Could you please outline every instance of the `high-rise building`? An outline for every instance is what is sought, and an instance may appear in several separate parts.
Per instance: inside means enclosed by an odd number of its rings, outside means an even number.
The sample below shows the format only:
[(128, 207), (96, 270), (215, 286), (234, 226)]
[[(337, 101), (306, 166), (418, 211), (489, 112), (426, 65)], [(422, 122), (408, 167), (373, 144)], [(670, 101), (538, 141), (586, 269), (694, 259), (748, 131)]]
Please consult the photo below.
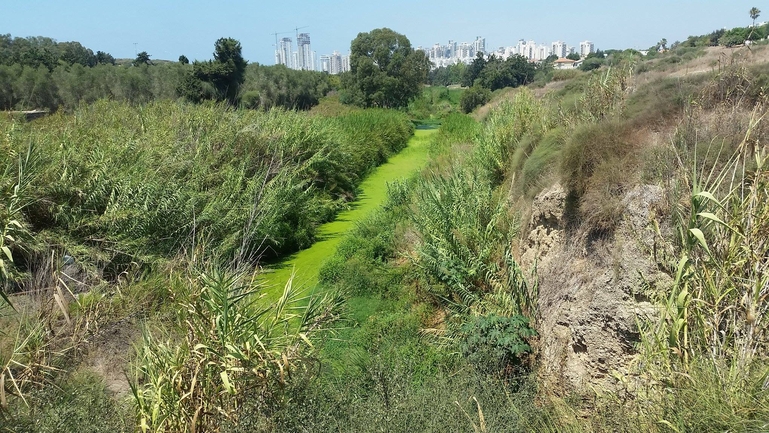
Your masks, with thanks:
[(292, 38), (281, 38), (276, 55), (276, 60), (277, 64), (285, 65), (290, 68), (293, 68), (292, 47)]
[(457, 53), (459, 58), (462, 59), (466, 59), (473, 58), (475, 54), (473, 46), (468, 43), (464, 42), (459, 45)]
[(537, 46), (536, 50), (536, 54), (534, 60), (535, 60), (539, 61), (544, 60), (551, 55), (551, 47), (548, 46), (544, 44), (542, 44)]
[(313, 57), (310, 42), (310, 35), (307, 33), (300, 33), (297, 37), (297, 62), (294, 69), (309, 70), (313, 70), (314, 68)]
[(457, 43), (452, 40), (449, 40), (448, 45), (448, 52), (446, 57), (448, 58), (452, 58), (456, 57), (457, 47)]
[(474, 54), (479, 52), (484, 53), (486, 52), (485, 45), (485, 38), (480, 37), (482, 36), (477, 36), (476, 40), (474, 41), (473, 46)]
[(580, 43), (580, 56), (583, 58), (587, 57), (587, 56), (595, 51), (593, 43), (589, 41), (585, 41)]
[(346, 56), (342, 56), (342, 72), (347, 72), (351, 71), (350, 58), (349, 54)]
[(552, 43), (552, 48), (551, 52), (556, 55), (560, 58), (565, 58), (568, 54), (568, 47), (566, 43), (561, 41), (557, 41)]
[(327, 55), (321, 55), (320, 58), (320, 71), (322, 72), (331, 73), (331, 56)]

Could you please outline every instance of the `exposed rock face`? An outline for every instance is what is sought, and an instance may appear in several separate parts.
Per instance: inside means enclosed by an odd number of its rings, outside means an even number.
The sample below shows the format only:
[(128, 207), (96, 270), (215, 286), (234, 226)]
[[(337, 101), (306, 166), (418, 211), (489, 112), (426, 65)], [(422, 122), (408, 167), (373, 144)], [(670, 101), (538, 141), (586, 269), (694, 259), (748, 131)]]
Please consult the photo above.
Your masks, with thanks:
[(574, 392), (588, 392), (595, 387), (609, 391), (616, 383), (615, 374), (625, 374), (635, 353), (635, 345), (639, 340), (638, 319), (655, 313), (655, 307), (646, 300), (642, 292), (642, 278), (653, 284), (670, 284), (670, 278), (657, 270), (654, 257), (656, 235), (651, 225), (654, 216), (662, 206), (664, 199), (663, 190), (656, 186), (640, 186), (627, 193), (623, 201), (624, 218), (612, 236), (601, 238), (577, 237), (567, 230), (564, 218), (567, 192), (557, 185), (537, 196), (533, 204), (529, 236), (522, 246), (521, 264), (530, 270), (536, 262), (539, 285), (539, 306), (538, 330), (540, 335), (541, 379), (548, 389), (563, 393)]

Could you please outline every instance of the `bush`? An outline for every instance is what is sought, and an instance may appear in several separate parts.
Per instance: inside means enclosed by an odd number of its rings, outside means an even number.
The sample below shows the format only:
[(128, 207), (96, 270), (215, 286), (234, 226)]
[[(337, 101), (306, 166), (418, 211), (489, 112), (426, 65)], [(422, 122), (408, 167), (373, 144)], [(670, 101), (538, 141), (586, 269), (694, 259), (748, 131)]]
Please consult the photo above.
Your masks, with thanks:
[(478, 85), (474, 85), (474, 86), (464, 91), (460, 99), (460, 107), (464, 113), (470, 113), (476, 108), (485, 104), (491, 99), (491, 91)]
[(536, 336), (536, 332), (529, 327), (529, 320), (523, 316), (517, 315), (506, 317), (493, 315), (473, 317), (463, 324), (460, 329), (460, 350), (464, 357), (477, 369), (486, 373), (502, 373), (507, 376), (521, 372), (524, 356), (532, 351), (526, 339)]

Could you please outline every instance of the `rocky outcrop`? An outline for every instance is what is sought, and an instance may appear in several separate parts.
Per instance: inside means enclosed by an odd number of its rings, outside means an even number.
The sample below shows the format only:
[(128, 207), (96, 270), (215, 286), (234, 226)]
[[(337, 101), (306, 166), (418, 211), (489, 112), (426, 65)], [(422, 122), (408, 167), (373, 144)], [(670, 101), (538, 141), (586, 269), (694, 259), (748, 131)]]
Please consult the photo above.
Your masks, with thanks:
[(654, 257), (655, 243), (658, 238), (652, 224), (655, 215), (663, 208), (664, 198), (663, 190), (656, 186), (639, 186), (627, 193), (623, 201), (624, 213), (622, 221), (610, 237), (578, 236), (580, 229), (568, 229), (564, 218), (567, 196), (563, 188), (557, 185), (537, 196), (533, 204), (528, 236), (522, 244), (520, 264), (531, 271), (536, 266), (539, 286), (538, 319), (540, 366), (541, 379), (548, 389), (563, 393), (575, 392), (584, 393), (596, 388), (610, 390), (616, 383), (615, 376), (627, 374), (639, 340), (638, 321), (655, 313), (656, 309), (645, 297), (643, 284), (670, 284), (670, 277), (658, 271)]

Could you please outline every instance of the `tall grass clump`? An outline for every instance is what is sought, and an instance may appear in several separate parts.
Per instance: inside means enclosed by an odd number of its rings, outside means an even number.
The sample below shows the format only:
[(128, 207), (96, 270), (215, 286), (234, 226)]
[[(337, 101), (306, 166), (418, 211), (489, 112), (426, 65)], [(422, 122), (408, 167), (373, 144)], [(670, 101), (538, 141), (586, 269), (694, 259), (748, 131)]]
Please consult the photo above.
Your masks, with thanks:
[(586, 223), (591, 230), (610, 231), (618, 224), (622, 213), (621, 201), (628, 186), (632, 184), (639, 144), (637, 134), (630, 123), (625, 121), (612, 120), (594, 124), (589, 123), (577, 128), (565, 142), (560, 159), (560, 180), (578, 204), (579, 214), (575, 215), (579, 221)]
[[(217, 105), (193, 105), (169, 102), (156, 102), (138, 107), (102, 100), (77, 110), (73, 115), (58, 114), (34, 123), (3, 122), (0, 126), (6, 139), (2, 145), (17, 155), (24, 155), (23, 143), (35, 142), (33, 156), (41, 161), (36, 165), (35, 180), (26, 188), (29, 201), (23, 212), (29, 231), (46, 243), (73, 254), (78, 263), (105, 277), (117, 276), (133, 263), (149, 263), (173, 256), (200, 237), (218, 246), (207, 253), (225, 260), (243, 261), (277, 257), (312, 244), (318, 224), (327, 221), (355, 195), (355, 186), (368, 171), (405, 146), (413, 128), (405, 115), (384, 110), (347, 113), (336, 119), (274, 109), (266, 112), (235, 110)], [(10, 200), (13, 185), (5, 162), (2, 186)]]
[(138, 347), (132, 389), (142, 431), (216, 431), (225, 423), (237, 424), (243, 406), (247, 400), (260, 410), (267, 412), (280, 403), (282, 387), (311, 369), (313, 362), (313, 338), (335, 317), (336, 301), (331, 297), (307, 299), (298, 299), (289, 280), (280, 299), (273, 304), (261, 298), (258, 285), (248, 274), (212, 268), (172, 282), (174, 297), (180, 308), (170, 327), (163, 330), (146, 329)]
[(643, 337), (642, 351), (651, 381), (647, 391), (653, 403), (651, 414), (668, 431), (762, 431), (769, 428), (769, 393), (767, 386), (769, 363), (767, 359), (769, 324), (766, 320), (769, 309), (768, 244), (769, 216), (766, 204), (769, 199), (769, 176), (766, 144), (753, 141), (751, 134), (765, 116), (760, 110), (755, 112), (745, 139), (725, 164), (706, 165), (696, 162), (682, 180), (690, 192), (686, 201), (680, 202), (675, 223), (677, 238), (677, 264), (673, 266), (675, 278), (669, 292), (657, 294), (662, 308), (659, 320), (650, 322)]
[(537, 100), (530, 91), (524, 89), (516, 93), (512, 101), (505, 101), (493, 110), (484, 121), (484, 130), (476, 142), (474, 156), (477, 165), (492, 184), (496, 186), (501, 182), (507, 172), (508, 166), (514, 153), (523, 137), (529, 135), (538, 139), (546, 131), (550, 124), (547, 112), (541, 102)]
[(361, 110), (337, 117), (335, 121), (340, 137), (341, 150), (344, 163), (348, 165), (347, 170), (352, 170), (359, 180), (369, 171), (386, 161), (388, 157), (405, 148), (409, 138), (413, 133), (413, 126), (405, 115), (391, 110), (379, 109), (371, 109), (369, 110)]
[(614, 117), (623, 112), (630, 87), (630, 81), (632, 77), (633, 62), (625, 60), (614, 66), (610, 67), (604, 71), (594, 73), (590, 78), (583, 93), (578, 102), (580, 109), (577, 115), (577, 122), (597, 122)]
[(467, 145), (472, 144), (480, 133), (482, 129), (481, 124), (468, 115), (458, 113), (454, 113), (443, 119), (440, 127), (431, 141), (430, 148), (432, 154), (436, 156), (445, 155), (456, 146)]
[[(31, 144), (25, 152), (17, 156), (14, 161), (15, 152), (9, 152), (6, 161), (0, 161), (4, 165), (3, 170), (0, 174), (0, 300), (10, 305), (8, 294), (10, 283), (16, 281), (19, 277), (18, 272), (14, 264), (14, 250), (17, 254), (30, 249), (33, 238), (24, 215), (25, 209), (33, 203), (30, 195), (31, 184), (35, 180), (37, 156)], [(6, 139), (11, 139), (10, 132)]]
[(414, 209), (412, 220), (419, 237), (413, 261), (429, 280), (429, 290), (438, 298), (443, 299), (454, 313), (479, 315), (493, 313), (507, 315), (532, 313), (531, 293), (519, 269), (513, 260), (509, 249), (512, 239), (518, 234), (518, 220), (510, 215), (506, 203), (476, 171), (456, 167), (447, 175), (426, 175), (416, 187)]

